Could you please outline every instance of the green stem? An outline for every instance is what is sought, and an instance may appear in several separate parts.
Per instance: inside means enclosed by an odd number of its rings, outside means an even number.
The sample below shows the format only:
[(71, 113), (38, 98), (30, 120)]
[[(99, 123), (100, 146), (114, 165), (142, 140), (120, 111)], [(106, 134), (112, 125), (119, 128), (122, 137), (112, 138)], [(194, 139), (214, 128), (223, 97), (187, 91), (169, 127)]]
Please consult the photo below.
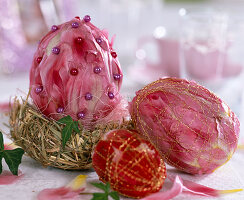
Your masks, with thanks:
[(80, 193), (80, 195), (93, 195), (93, 193)]

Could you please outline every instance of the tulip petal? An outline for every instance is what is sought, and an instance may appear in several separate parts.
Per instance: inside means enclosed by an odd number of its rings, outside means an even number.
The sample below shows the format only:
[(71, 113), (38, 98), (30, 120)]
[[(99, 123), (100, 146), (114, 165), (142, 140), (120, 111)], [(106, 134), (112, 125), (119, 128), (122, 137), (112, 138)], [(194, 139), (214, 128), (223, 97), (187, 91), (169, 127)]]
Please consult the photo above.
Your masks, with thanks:
[(0, 106), (0, 112), (8, 112), (10, 108), (10, 104), (8, 103), (1, 103)]
[[(243, 189), (224, 190), (219, 190), (215, 189), (195, 183), (191, 181), (182, 179), (177, 176), (175, 177), (178, 177), (180, 179), (183, 185), (183, 192), (189, 193), (197, 195), (206, 196), (217, 197), (221, 195), (222, 194), (232, 193), (242, 191)], [(174, 179), (171, 177), (168, 178), (172, 181)]]
[(0, 185), (7, 185), (12, 184), (16, 182), (21, 178), (24, 176), (21, 171), (19, 171), (19, 175), (18, 176), (14, 175), (9, 171), (3, 171), (1, 175), (0, 176)]
[(204, 196), (210, 196), (217, 197), (218, 195), (218, 191), (212, 188), (208, 187), (195, 183), (191, 181), (185, 180), (182, 179), (183, 185), (184, 185), (183, 188), (183, 192), (188, 192), (186, 193), (190, 192), (188, 193)]
[(234, 189), (230, 190), (218, 190), (218, 192), (220, 195), (225, 194), (233, 193), (243, 191), (243, 189)]
[(15, 145), (11, 144), (4, 144), (4, 150), (14, 150), (12, 149), (17, 148)]
[(183, 189), (183, 185), (182, 181), (179, 176), (176, 176), (174, 180), (174, 181), (173, 185), (171, 189), (167, 191), (155, 193), (144, 198), (141, 200), (168, 200), (173, 198), (177, 196), (182, 193)]
[(59, 188), (55, 188), (45, 189), (41, 191), (38, 195), (37, 199), (40, 200), (50, 200), (50, 199), (54, 200), (71, 199), (76, 197), (80, 193), (72, 191), (71, 188), (65, 187), (61, 187)]
[(71, 199), (75, 199), (79, 195), (81, 191), (85, 190), (87, 176), (85, 175), (79, 175), (66, 186), (57, 188), (50, 188), (42, 190), (38, 195), (38, 200), (50, 200), (50, 199), (54, 200)]
[(190, 193), (195, 195), (208, 196), (215, 197), (219, 196), (223, 194), (232, 193), (236, 192), (243, 191), (243, 189), (223, 190), (218, 190), (208, 187), (198, 184), (188, 180), (184, 180), (178, 176), (175, 177), (175, 178), (168, 176), (168, 177), (172, 182), (174, 181), (172, 188), (170, 190), (161, 192), (155, 193), (144, 198), (141, 200), (168, 200), (173, 198), (177, 196), (183, 192), (186, 193)]
[(69, 187), (74, 191), (75, 191), (82, 189), (83, 191), (86, 186), (86, 181), (87, 175), (80, 175), (78, 176), (68, 184), (68, 188)]

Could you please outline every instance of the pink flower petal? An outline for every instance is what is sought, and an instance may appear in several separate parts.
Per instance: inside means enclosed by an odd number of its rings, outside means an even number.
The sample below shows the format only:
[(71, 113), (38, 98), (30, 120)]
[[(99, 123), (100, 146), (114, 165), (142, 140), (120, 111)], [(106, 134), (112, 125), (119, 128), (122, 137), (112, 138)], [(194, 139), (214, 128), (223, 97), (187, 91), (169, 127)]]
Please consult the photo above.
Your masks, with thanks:
[(73, 189), (66, 187), (59, 187), (61, 188), (56, 188), (46, 189), (42, 190), (38, 195), (38, 200), (56, 200), (69, 199), (73, 199), (79, 195), (80, 191), (81, 190), (73, 191), (71, 190)]
[(183, 189), (183, 184), (181, 179), (177, 176), (176, 176), (174, 180), (174, 181), (173, 185), (171, 189), (167, 191), (155, 193), (144, 198), (141, 200), (168, 200), (173, 198), (177, 196), (182, 193)]
[[(183, 184), (183, 192), (189, 193), (197, 195), (206, 196), (216, 197), (221, 195), (222, 194), (232, 193), (242, 191), (242, 189), (223, 190), (219, 190), (215, 189), (195, 183), (191, 181), (187, 180), (185, 180), (177, 176), (176, 177), (175, 179), (178, 178), (180, 179), (182, 184)], [(168, 178), (172, 181), (173, 181), (173, 178), (169, 176)]]
[(3, 171), (1, 175), (0, 176), (0, 185), (7, 185), (12, 184), (16, 182), (25, 175), (20, 171), (19, 170), (19, 175), (17, 176), (10, 173), (12, 172), (8, 171)]
[(0, 103), (0, 112), (8, 112), (9, 111), (10, 107), (9, 103)]
[(208, 187), (198, 184), (188, 180), (185, 180), (181, 179), (183, 183), (183, 192), (187, 192), (198, 195), (205, 196), (211, 196), (215, 197), (219, 196), (218, 190)]
[(12, 145), (6, 144), (4, 144), (4, 150), (10, 150), (14, 149)]
[(190, 193), (195, 195), (208, 196), (216, 197), (221, 195), (222, 194), (232, 193), (242, 191), (242, 189), (226, 190), (218, 190), (208, 187), (198, 184), (188, 180), (184, 180), (178, 176), (175, 177), (175, 178), (168, 176), (168, 177), (173, 183), (173, 179), (174, 181), (173, 185), (171, 189), (167, 191), (155, 193), (144, 198), (141, 200), (168, 200), (173, 198), (184, 192)]
[(50, 188), (42, 190), (38, 195), (38, 200), (51, 200), (74, 199), (79, 196), (80, 193), (85, 190), (86, 186), (86, 175), (79, 175), (66, 186), (64, 187), (54, 188)]

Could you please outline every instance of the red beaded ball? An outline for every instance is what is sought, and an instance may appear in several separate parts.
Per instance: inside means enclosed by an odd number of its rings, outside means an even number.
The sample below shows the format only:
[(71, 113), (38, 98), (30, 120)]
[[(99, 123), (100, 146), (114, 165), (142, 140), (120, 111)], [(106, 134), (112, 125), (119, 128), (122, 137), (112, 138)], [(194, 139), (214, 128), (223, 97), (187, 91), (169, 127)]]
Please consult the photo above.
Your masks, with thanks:
[(73, 77), (74, 76), (78, 75), (78, 69), (74, 68), (73, 67), (70, 71), (70, 73)]
[(76, 40), (77, 43), (82, 43), (83, 40), (82, 37), (77, 37)]
[(40, 63), (42, 61), (42, 57), (37, 57), (36, 59), (37, 63)]
[(109, 182), (112, 189), (127, 197), (137, 198), (141, 198), (153, 193), (157, 192), (161, 189), (166, 177), (166, 170), (165, 165), (158, 152), (154, 146), (148, 141), (142, 138), (136, 131), (122, 130), (112, 130), (104, 135), (100, 141), (99, 141), (94, 150), (92, 159), (94, 168), (102, 182)]
[(113, 51), (114, 52), (111, 52), (112, 57), (115, 58), (117, 57), (117, 53)]

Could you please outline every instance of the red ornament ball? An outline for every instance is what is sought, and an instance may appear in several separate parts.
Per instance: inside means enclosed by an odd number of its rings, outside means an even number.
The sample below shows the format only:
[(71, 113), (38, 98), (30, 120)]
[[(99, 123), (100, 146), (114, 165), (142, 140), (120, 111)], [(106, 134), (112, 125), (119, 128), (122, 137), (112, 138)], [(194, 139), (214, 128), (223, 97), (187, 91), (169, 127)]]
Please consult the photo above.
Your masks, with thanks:
[(42, 57), (37, 57), (36, 59), (37, 63), (40, 63), (42, 61)]
[(73, 77), (74, 76), (78, 75), (78, 69), (74, 68), (73, 67), (70, 71), (70, 73)]
[(137, 198), (141, 198), (153, 193), (157, 192), (161, 189), (166, 177), (166, 169), (164, 163), (155, 147), (148, 141), (142, 138), (136, 131), (122, 130), (112, 130), (104, 135), (95, 147), (92, 158), (93, 166), (101, 181), (110, 183), (112, 189), (127, 197)]
[(117, 53), (113, 51), (114, 52), (111, 52), (112, 57), (115, 58), (117, 57)]

